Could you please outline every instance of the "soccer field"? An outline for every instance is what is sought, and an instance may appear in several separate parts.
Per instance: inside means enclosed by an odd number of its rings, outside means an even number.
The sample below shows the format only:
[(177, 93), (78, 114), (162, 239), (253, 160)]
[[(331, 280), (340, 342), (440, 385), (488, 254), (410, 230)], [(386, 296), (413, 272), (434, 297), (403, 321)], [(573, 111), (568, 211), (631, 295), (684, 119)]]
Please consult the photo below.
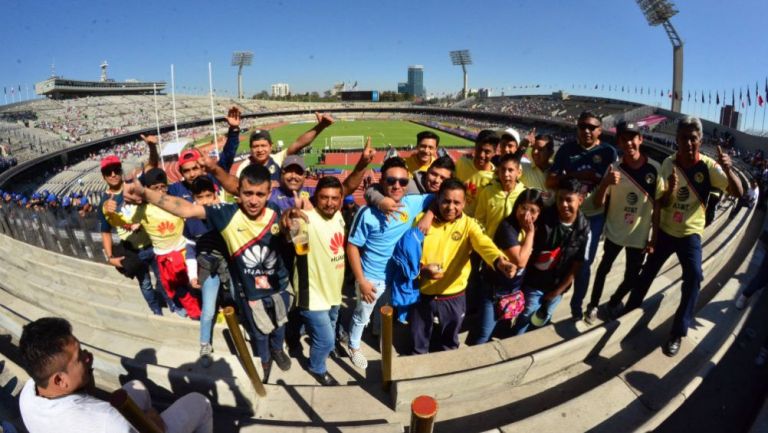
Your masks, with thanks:
[[(321, 133), (312, 144), (315, 149), (323, 149), (332, 136), (371, 136), (373, 146), (377, 148), (386, 148), (390, 145), (397, 146), (415, 145), (416, 136), (420, 131), (429, 130), (435, 132), (440, 138), (440, 145), (448, 147), (464, 147), (473, 145), (471, 141), (427, 127), (406, 121), (377, 121), (338, 121)], [(270, 131), (274, 145), (277, 146), (278, 141), (282, 140), (285, 146), (289, 145), (303, 133), (312, 127), (315, 123), (299, 123), (287, 125), (272, 129)], [(238, 153), (249, 151), (248, 137), (244, 136), (238, 149)]]

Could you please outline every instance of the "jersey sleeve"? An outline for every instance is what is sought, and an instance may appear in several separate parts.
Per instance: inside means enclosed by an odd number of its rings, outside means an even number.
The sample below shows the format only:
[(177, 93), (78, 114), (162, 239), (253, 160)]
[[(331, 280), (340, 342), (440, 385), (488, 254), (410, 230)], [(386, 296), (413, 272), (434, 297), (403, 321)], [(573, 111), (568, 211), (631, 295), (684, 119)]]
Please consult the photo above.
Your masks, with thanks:
[(222, 151), (220, 152), (219, 157), (218, 165), (224, 169), (225, 171), (229, 172), (233, 164), (236, 153), (237, 148), (239, 144), (239, 132), (232, 132), (228, 131), (227, 139)]
[(103, 207), (105, 202), (107, 198), (107, 194), (102, 194), (101, 199), (98, 206), (98, 217), (100, 228), (101, 233), (111, 233), (112, 227), (108, 222), (103, 212)]
[(549, 169), (549, 173), (553, 173), (558, 174), (565, 170), (570, 155), (568, 153), (568, 144), (562, 145), (555, 154), (553, 162)]
[(487, 230), (487, 225), (488, 205), (491, 183), (482, 189), (478, 195), (477, 200), (477, 206), (475, 210), (474, 217), (484, 230)]
[(371, 209), (370, 207), (364, 207), (358, 211), (353, 220), (351, 226), (348, 239), (348, 242), (356, 246), (360, 247), (364, 246), (368, 237), (368, 227), (366, 223), (367, 216), (370, 215)]
[(728, 187), (728, 180), (727, 176), (721, 166), (714, 160), (710, 158), (707, 158), (706, 163), (708, 168), (710, 180), (712, 187), (718, 189), (722, 191), (726, 191)]
[(271, 157), (275, 163), (279, 166), (283, 166), (282, 165), (284, 161), (287, 156), (287, 149), (278, 152), (272, 153)]
[(509, 223), (508, 219), (504, 219), (500, 224), (494, 236), (494, 242), (502, 251), (520, 245), (519, 240), (519, 232)]
[[(486, 235), (480, 225), (473, 218), (470, 222), (469, 231), (469, 239), (473, 248), (489, 266), (493, 267), (495, 261), (503, 254), (495, 244), (491, 238)], [(466, 218), (470, 217), (464, 216)]]
[(237, 205), (229, 204), (217, 204), (210, 206), (205, 206), (206, 218), (207, 223), (214, 229), (220, 232), (227, 226), (233, 217), (237, 210)]

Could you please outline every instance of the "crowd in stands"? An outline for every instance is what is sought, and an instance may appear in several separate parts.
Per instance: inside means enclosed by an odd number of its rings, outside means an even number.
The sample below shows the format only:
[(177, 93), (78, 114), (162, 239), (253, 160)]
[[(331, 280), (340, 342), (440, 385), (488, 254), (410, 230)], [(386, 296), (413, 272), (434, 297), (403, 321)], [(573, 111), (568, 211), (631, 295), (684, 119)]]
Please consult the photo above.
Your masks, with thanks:
[[(601, 140), (601, 117), (585, 110), (576, 118), (576, 136), (565, 136), (556, 152), (554, 136), (533, 131), (524, 136), (514, 128), (485, 128), (474, 134), (471, 154), (453, 159), (440, 151), (439, 136), (427, 130), (417, 135), (415, 150), (406, 160), (388, 152), (377, 184), (367, 174), (375, 153), (368, 139), (353, 170), (342, 180), (332, 176), (320, 177), (314, 187), (306, 185), (308, 169), (300, 153), (335, 122), (329, 114), (317, 114), (316, 124), (275, 154), (269, 130), (250, 129), (250, 153), (234, 174), (230, 174), (241, 131), (240, 111), (234, 106), (227, 112), (225, 142), (217, 161), (193, 148), (179, 154), (178, 166), (182, 179), (171, 184), (160, 166), (158, 137), (150, 136), (97, 157), (106, 189), (97, 207), (105, 259), (124, 277), (135, 279), (151, 312), (161, 316), (164, 309), (200, 322), (200, 364), (207, 369), (213, 362), (212, 329), (217, 308), (226, 304), (235, 306), (268, 382), (273, 364), (286, 371), (293, 365), (283, 345), (295, 346), (302, 327), (311, 340), (307, 370), (321, 385), (336, 385), (325, 364), (338, 345), (345, 346), (352, 365), (366, 370), (368, 362), (361, 344), (365, 328), (379, 330), (376, 306), (388, 302), (396, 308), (398, 321), (410, 330), (412, 355), (459, 348), (461, 328), (470, 329), (465, 344), (483, 344), (495, 336), (519, 335), (548, 324), (567, 290), (574, 290), (569, 304), (571, 319), (594, 325), (599, 319), (610, 320), (640, 306), (663, 263), (674, 253), (683, 268), (682, 295), (663, 353), (675, 357), (692, 322), (701, 281), (701, 253), (707, 196), (718, 189), (739, 198), (743, 188), (731, 166), (730, 156), (718, 148), (716, 159), (700, 153), (704, 129), (697, 118), (684, 117), (677, 125), (676, 144), (681, 149), (659, 164), (640, 152), (644, 132), (633, 122), (617, 124), (617, 149)], [(31, 199), (3, 192), (4, 205), (35, 207), (91, 206), (83, 197), (38, 194)], [(39, 408), (35, 395), (68, 395), (65, 389), (50, 388), (52, 374), (41, 374), (26, 386), (21, 406)], [(603, 286), (617, 256), (625, 248), (627, 256), (622, 283), (616, 288)], [(66, 323), (46, 323), (58, 330), (59, 350), (82, 351)], [(351, 282), (356, 298), (349, 323), (339, 323), (342, 290)], [(196, 425), (210, 426), (209, 404), (203, 396), (191, 394)], [(122, 157), (145, 155), (149, 156), (140, 173), (125, 173)], [(350, 195), (364, 185), (367, 205), (358, 209)], [(44, 425), (39, 414), (21, 408), (28, 425)], [(589, 274), (602, 237), (604, 251), (595, 276)], [(35, 323), (25, 330), (22, 345), (33, 344)], [(157, 423), (167, 421), (145, 404), (146, 413)], [(604, 290), (615, 290), (608, 303), (600, 304)], [(93, 356), (85, 354), (81, 363), (89, 368)], [(28, 355), (27, 362), (51, 363)]]

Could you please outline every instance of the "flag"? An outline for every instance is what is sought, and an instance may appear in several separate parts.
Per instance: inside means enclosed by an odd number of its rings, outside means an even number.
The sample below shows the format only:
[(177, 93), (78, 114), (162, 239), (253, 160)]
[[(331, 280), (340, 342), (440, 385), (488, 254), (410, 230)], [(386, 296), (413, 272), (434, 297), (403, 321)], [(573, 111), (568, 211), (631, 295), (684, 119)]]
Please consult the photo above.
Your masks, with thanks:
[(705, 98), (704, 93), (702, 90), (701, 99), (702, 104), (705, 103)]
[(712, 101), (711, 95), (711, 91), (709, 91), (708, 100), (708, 104), (711, 105)]
[(764, 102), (763, 96), (762, 95), (758, 95), (757, 98), (757, 104), (761, 107), (763, 106)]
[(691, 95), (689, 90), (688, 95), (687, 101), (690, 102), (691, 98)]
[(750, 106), (751, 106), (751, 103), (750, 90), (748, 86), (746, 97), (747, 97), (747, 105)]
[(716, 94), (716, 105), (720, 105), (719, 91), (717, 91)]
[(768, 78), (766, 78), (765, 89), (765, 96), (767, 100), (768, 98)]
[(735, 89), (732, 89), (732, 101), (731, 106), (734, 107), (735, 107)]

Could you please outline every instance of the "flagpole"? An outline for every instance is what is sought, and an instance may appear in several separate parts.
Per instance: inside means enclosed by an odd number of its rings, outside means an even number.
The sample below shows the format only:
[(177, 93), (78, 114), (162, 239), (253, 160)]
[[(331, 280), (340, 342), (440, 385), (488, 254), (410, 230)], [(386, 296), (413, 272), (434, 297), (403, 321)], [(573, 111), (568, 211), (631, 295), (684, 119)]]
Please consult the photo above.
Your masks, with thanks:
[(755, 124), (757, 108), (757, 99), (758, 95), (756, 95), (755, 99), (755, 103), (753, 111), (753, 114), (752, 131), (755, 136)]
[(6, 86), (5, 88), (4, 86), (4, 105), (8, 105), (7, 90)]
[(163, 154), (162, 153), (163, 148), (160, 130), (159, 121), (159, 115), (157, 97), (156, 87), (156, 83), (153, 83), (154, 104), (156, 119), (156, 127), (158, 140), (158, 144), (162, 169), (165, 170)]
[(761, 132), (764, 132), (765, 130), (766, 109), (767, 107), (768, 109), (768, 101), (765, 101), (763, 107), (763, 117), (762, 121)]
[(171, 67), (172, 95), (172, 101), (173, 119), (174, 123), (175, 139), (178, 144), (179, 140), (176, 108), (175, 97), (175, 79), (174, 66), (172, 63)]
[(210, 102), (211, 114), (213, 130), (213, 141), (216, 154), (217, 159), (219, 157), (219, 153), (217, 137), (217, 133), (215, 117), (213, 97), (212, 78), (212, 69), (211, 62), (208, 63), (209, 83), (209, 90)]

